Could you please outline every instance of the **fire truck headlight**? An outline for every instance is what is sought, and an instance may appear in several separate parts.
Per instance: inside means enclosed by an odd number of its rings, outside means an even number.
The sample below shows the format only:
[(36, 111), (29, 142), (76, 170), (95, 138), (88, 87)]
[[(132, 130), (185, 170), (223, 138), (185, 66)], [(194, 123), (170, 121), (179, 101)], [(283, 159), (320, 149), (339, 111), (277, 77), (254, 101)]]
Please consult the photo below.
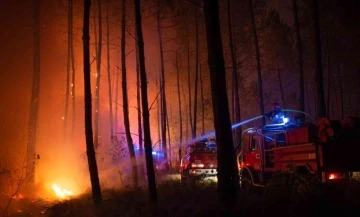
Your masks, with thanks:
[(282, 117), (284, 125), (285, 124), (289, 122), (289, 118), (283, 117)]

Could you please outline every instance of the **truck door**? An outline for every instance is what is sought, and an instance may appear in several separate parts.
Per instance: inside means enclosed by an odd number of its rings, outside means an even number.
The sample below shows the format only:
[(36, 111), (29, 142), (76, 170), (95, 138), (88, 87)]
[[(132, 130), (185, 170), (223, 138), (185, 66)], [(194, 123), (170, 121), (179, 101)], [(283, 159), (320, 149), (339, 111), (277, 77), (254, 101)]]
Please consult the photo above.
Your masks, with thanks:
[(249, 147), (248, 151), (246, 154), (246, 164), (252, 167), (257, 171), (261, 170), (261, 157), (259, 149), (260, 137), (256, 134), (251, 134), (250, 136)]

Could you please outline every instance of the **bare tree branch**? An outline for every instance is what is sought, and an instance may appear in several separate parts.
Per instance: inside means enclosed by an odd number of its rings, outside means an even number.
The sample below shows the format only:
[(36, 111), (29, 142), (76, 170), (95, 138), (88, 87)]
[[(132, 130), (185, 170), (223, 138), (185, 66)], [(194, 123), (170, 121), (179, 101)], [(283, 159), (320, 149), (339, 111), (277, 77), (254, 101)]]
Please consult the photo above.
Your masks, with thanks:
[(160, 94), (163, 88), (163, 86), (161, 86), (160, 90), (152, 103), (149, 109), (150, 110), (152, 110), (152, 107), (155, 102)]
[(195, 5), (196, 6), (200, 8), (203, 8), (203, 6), (194, 0), (185, 0), (185, 1)]

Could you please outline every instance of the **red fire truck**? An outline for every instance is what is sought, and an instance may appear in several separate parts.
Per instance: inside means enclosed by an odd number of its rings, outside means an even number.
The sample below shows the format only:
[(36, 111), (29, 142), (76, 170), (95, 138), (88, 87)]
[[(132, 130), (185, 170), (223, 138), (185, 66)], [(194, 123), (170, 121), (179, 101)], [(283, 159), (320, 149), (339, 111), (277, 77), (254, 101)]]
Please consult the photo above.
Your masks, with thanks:
[(324, 118), (317, 120), (313, 119), (309, 121), (305, 121), (305, 116), (312, 117), (304, 112), (290, 116), (288, 115), (299, 111), (289, 110), (279, 110), (270, 112), (263, 116), (267, 117), (274, 122), (260, 127), (250, 128), (243, 131), (241, 143), (238, 147), (237, 162), (240, 174), (240, 186), (245, 188), (248, 187), (264, 187), (277, 170), (289, 172), (289, 164), (293, 165), (298, 171), (309, 174), (313, 174), (323, 182), (339, 182), (350, 179), (353, 171), (360, 171), (360, 161), (358, 160), (360, 151), (360, 118), (346, 118), (342, 122), (331, 120)]
[(202, 179), (215, 179), (217, 174), (217, 152), (216, 143), (213, 141), (201, 142), (197, 142), (193, 144), (187, 146), (184, 157), (182, 157), (180, 165), (180, 169), (181, 181), (183, 183), (190, 183)]

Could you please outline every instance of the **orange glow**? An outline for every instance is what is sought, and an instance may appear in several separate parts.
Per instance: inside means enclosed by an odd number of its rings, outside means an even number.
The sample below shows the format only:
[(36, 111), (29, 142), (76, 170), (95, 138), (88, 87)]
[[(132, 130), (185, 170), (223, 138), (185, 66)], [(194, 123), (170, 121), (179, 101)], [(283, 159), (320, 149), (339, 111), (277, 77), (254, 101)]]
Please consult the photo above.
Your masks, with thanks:
[(53, 183), (52, 188), (56, 196), (62, 199), (66, 199), (74, 195), (73, 192), (70, 191), (66, 189), (60, 188), (58, 185), (54, 184)]

